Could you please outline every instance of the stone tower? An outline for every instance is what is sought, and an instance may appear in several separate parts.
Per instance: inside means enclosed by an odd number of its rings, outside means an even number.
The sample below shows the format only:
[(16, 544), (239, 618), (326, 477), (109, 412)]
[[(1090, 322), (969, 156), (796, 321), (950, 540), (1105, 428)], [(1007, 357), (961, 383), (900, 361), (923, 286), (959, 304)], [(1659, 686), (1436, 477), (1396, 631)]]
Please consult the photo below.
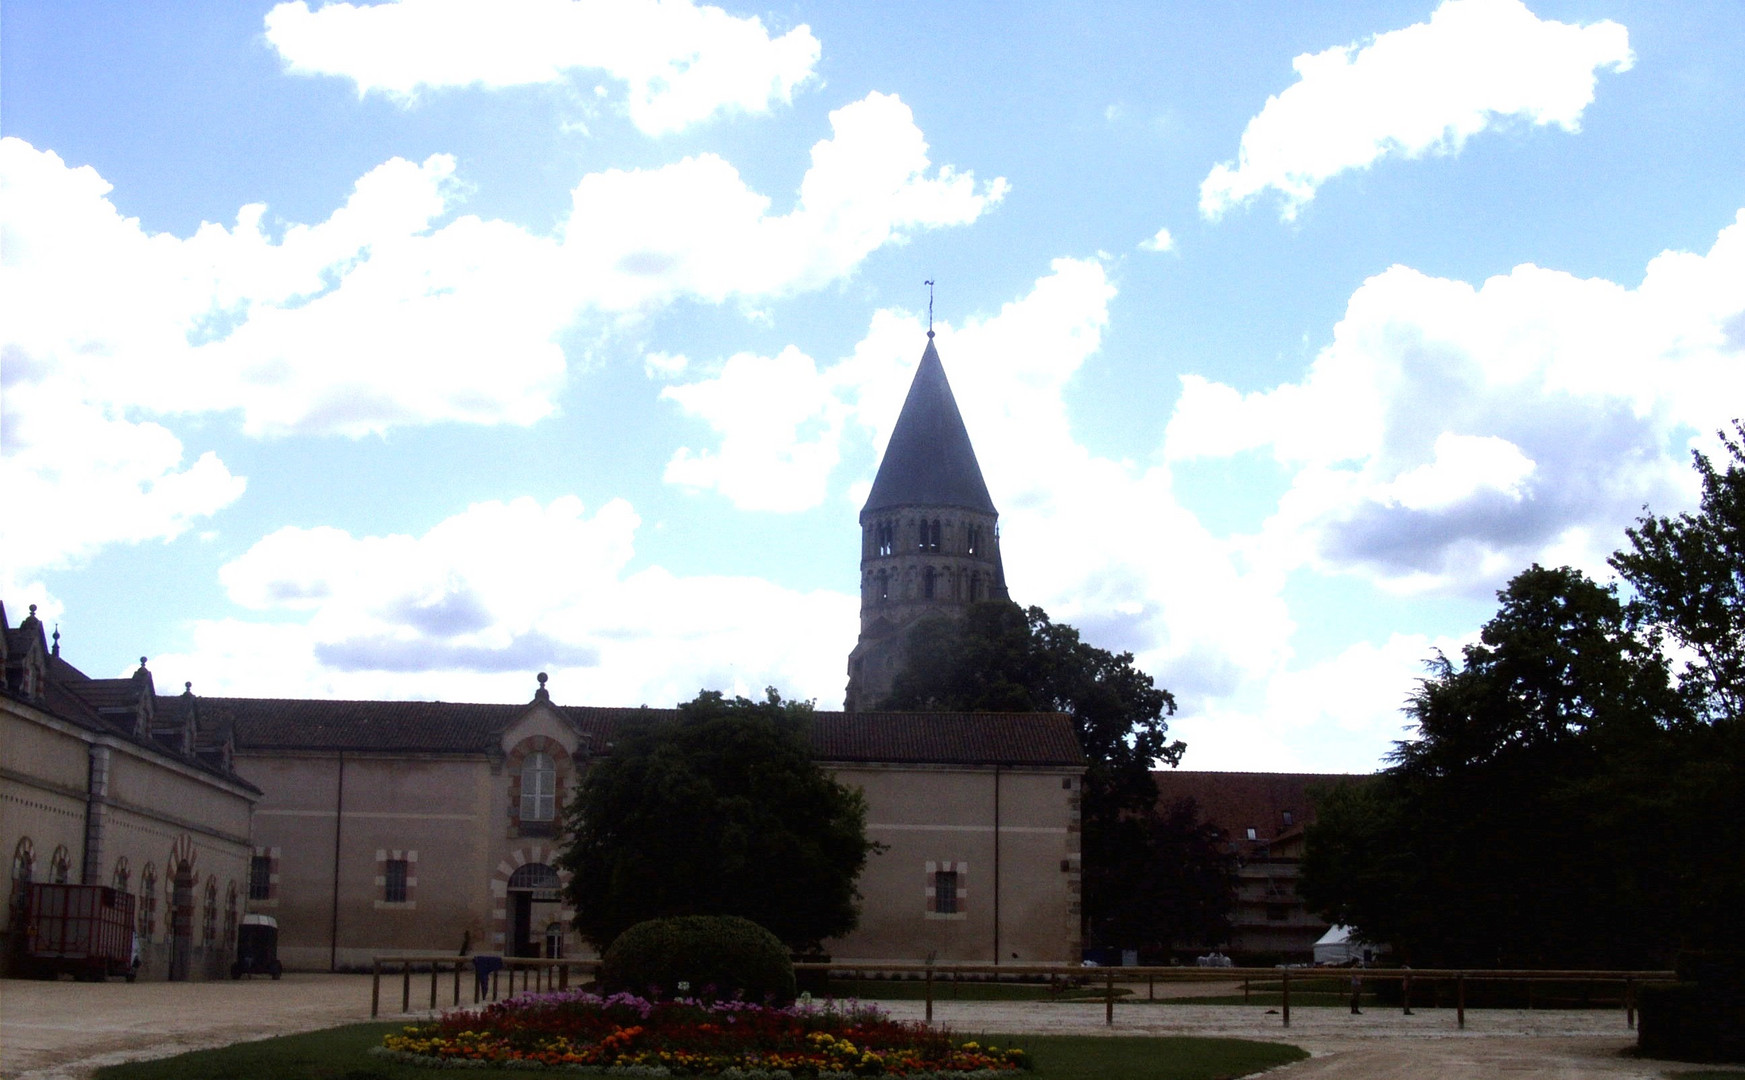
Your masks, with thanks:
[(860, 636), (849, 658), (845, 709), (850, 711), (880, 708), (901, 665), (907, 630), (928, 615), (960, 616), (973, 601), (1007, 598), (999, 547), (997, 514), (929, 330), (927, 344), (859, 520), (862, 529)]

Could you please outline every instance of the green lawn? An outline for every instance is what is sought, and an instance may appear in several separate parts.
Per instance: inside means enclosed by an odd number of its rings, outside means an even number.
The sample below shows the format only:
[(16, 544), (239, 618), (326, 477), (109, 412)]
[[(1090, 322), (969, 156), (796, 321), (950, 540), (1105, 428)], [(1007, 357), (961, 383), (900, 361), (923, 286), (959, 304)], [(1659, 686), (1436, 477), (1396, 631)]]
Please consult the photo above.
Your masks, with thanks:
[[(443, 1080), (455, 1071), (426, 1069), (384, 1061), (366, 1052), (399, 1023), (375, 1023), (348, 1026), (98, 1069), (95, 1080), (423, 1080)], [(1025, 1048), (1035, 1063), (1037, 1080), (1219, 1080), (1248, 1075), (1307, 1057), (1304, 1051), (1288, 1045), (1231, 1039), (994, 1035), (977, 1037), (983, 1044)], [(528, 1069), (464, 1069), (465, 1077), (528, 1079)]]

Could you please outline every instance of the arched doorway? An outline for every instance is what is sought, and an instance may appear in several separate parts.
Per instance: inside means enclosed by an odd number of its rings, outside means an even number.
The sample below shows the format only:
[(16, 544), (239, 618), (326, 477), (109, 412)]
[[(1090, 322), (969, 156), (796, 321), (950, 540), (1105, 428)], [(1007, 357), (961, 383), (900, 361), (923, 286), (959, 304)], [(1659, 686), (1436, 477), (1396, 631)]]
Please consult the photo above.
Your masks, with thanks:
[(508, 884), (509, 939), (506, 950), (513, 957), (539, 957), (542, 951), (544, 930), (553, 921), (560, 904), (560, 883), (557, 871), (544, 863), (529, 863), (518, 868), (511, 875)]
[(177, 863), (171, 884), (171, 951), (169, 977), (171, 981), (188, 980), (192, 956), (195, 906), (194, 892), (195, 880), (191, 862), (184, 859)]

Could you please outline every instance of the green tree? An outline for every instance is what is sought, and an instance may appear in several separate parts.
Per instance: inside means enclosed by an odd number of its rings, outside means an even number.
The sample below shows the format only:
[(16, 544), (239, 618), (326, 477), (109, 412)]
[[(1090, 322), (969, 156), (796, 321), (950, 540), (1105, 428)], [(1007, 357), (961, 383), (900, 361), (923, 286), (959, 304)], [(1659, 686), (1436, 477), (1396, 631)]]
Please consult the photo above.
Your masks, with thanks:
[(1734, 420), (1734, 434), (1719, 433), (1731, 459), (1723, 471), (1699, 451), (1693, 455), (1702, 490), (1700, 510), (1671, 518), (1646, 515), (1627, 534), (1631, 546), (1613, 556), (1610, 563), (1637, 593), (1630, 610), (1632, 622), (1656, 640), (1668, 640), (1689, 656), (1679, 682), (1702, 718), (1734, 724), (1745, 723), (1745, 424)]
[(1156, 762), (1178, 764), (1186, 744), (1168, 739), (1167, 717), (1175, 712), (1174, 698), (1134, 665), (1131, 653), (1113, 653), (1084, 642), (1075, 627), (1054, 623), (1040, 607), (1022, 608), (1005, 600), (973, 604), (961, 619), (926, 619), (911, 630), (887, 706), (899, 709), (974, 711), (1054, 711), (1071, 716), (1088, 763), (1081, 805), (1084, 919), (1087, 940), (1096, 944), (1165, 945), (1173, 938), (1194, 938), (1205, 921), (1196, 916), (1193, 927), (1181, 927), (1167, 921), (1185, 910), (1228, 910), (1229, 890), (1205, 885), (1222, 871), (1183, 867), (1172, 887), (1179, 892), (1196, 882), (1209, 891), (1194, 902), (1161, 902), (1150, 867), (1172, 856), (1168, 846), (1180, 839), (1158, 815), (1156, 786), (1150, 774)]
[(801, 950), (854, 929), (858, 921), (856, 881), (875, 845), (866, 838), (863, 795), (834, 781), (814, 760), (805, 734), (810, 705), (785, 701), (771, 688), (767, 700), (729, 699), (712, 690), (679, 707), (678, 719), (624, 730), (609, 753), (593, 762), (564, 819), (569, 841), (558, 862), (572, 874), (567, 891), (579, 933), (602, 950), (627, 927), (651, 918), (686, 915), (737, 915), (762, 925), (790, 946)]
[(1457, 663), (1439, 655), (1406, 708), (1417, 723), (1416, 737), (1398, 745), (1391, 766), (1372, 783), (1326, 794), (1308, 834), (1301, 889), (1311, 906), (1374, 940), (1391, 942), (1411, 963), (1480, 966), (1634, 966), (1666, 962), (1679, 934), (1677, 897), (1666, 854), (1682, 847), (1672, 828), (1676, 815), (1661, 795), (1687, 723), (1663, 655), (1630, 631), (1614, 588), (1597, 584), (1577, 571), (1533, 566), (1499, 592), (1500, 609)]

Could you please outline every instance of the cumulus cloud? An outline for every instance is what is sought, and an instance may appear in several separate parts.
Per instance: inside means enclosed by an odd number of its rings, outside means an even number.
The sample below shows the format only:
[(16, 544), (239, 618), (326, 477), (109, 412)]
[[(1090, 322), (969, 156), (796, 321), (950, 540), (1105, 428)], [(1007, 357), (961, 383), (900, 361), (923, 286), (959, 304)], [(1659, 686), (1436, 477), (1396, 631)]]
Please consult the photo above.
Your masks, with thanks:
[(713, 154), (700, 154), (658, 169), (610, 170), (586, 176), (573, 192), (572, 210), (563, 230), (565, 270), (599, 307), (623, 312), (684, 295), (711, 302), (783, 295), (820, 287), (848, 275), (874, 250), (921, 230), (969, 224), (1001, 201), (1008, 187), (1003, 177), (978, 186), (972, 173), (930, 166), (927, 143), (908, 106), (896, 96), (874, 93), (830, 113), (832, 136), (815, 144), (792, 211), (772, 215), (770, 198), (750, 189), (730, 163)]
[(969, 223), (1000, 200), (1005, 184), (929, 166), (924, 138), (900, 99), (874, 93), (831, 114), (833, 136), (816, 144), (793, 210), (779, 215), (721, 158), (705, 154), (656, 169), (591, 173), (577, 183), (572, 211), (554, 236), (540, 236), (512, 223), (454, 214), (464, 193), (451, 156), (435, 154), (420, 164), (394, 158), (361, 177), (344, 205), (319, 224), (271, 226), (263, 204), (244, 206), (231, 227), (207, 223), (187, 238), (149, 231), (117, 211), (102, 177), (16, 139), (0, 140), (0, 212), (7, 239), (1, 333), (18, 380), (63, 380), (85, 400), (166, 415), (236, 411), (251, 434), (365, 434), (442, 421), (526, 425), (552, 414), (566, 360), (553, 338), (585, 311), (622, 315), (688, 297), (710, 302), (770, 296), (820, 287), (851, 273), (873, 250), (924, 229)]
[(1409, 735), (1412, 721), (1402, 711), (1408, 696), (1426, 674), (1425, 662), (1438, 650), (1455, 656), (1466, 640), (1454, 638), (1433, 638), (1420, 634), (1393, 634), (1379, 644), (1360, 641), (1321, 662), (1284, 666), (1264, 681), (1255, 681), (1236, 692), (1212, 701), (1174, 724), (1172, 732), (1190, 743), (1193, 768), (1327, 772), (1351, 772), (1354, 762), (1382, 762), (1395, 744)]
[(379, 91), (407, 104), (433, 88), (476, 86), (488, 89), (604, 77), (625, 85), (631, 122), (648, 134), (672, 133), (724, 112), (762, 113), (792, 100), (793, 91), (813, 79), (821, 45), (804, 24), (774, 38), (758, 17), (733, 17), (718, 7), (673, 0), (411, 0), (369, 5), (330, 2), (313, 11), (304, 0), (278, 4), (265, 16), (266, 38), (292, 73), (351, 79), (361, 95)]
[(1175, 250), (1176, 244), (1169, 228), (1160, 228), (1154, 235), (1138, 245), (1140, 249), (1153, 252), (1164, 253)]
[(1174, 462), (1264, 448), (1294, 475), (1264, 540), (1282, 563), (1360, 574), (1392, 591), (1455, 590), (1483, 594), (1532, 561), (1568, 562), (1596, 573), (1645, 503), (1664, 513), (1688, 506), (1693, 491), (1688, 452), (1729, 420), (1745, 397), (1745, 346), (1735, 329), (1745, 313), (1745, 214), (1744, 210), (1705, 254), (1666, 252), (1650, 262), (1638, 288), (1524, 265), (1475, 287), (1396, 266), (1364, 283), (1302, 381), (1247, 395), (1200, 378), (1188, 378), (1167, 430), (1164, 456)]
[(206, 223), (187, 238), (148, 231), (109, 201), (110, 185), (89, 167), (70, 168), (56, 155), (9, 138), (0, 141), (0, 217), (6, 240), (0, 331), (19, 382), (52, 384), (94, 406), (164, 415), (235, 412), (250, 434), (360, 434), (437, 421), (526, 424), (549, 414), (564, 372), (563, 356), (549, 338), (569, 317), (571, 305), (549, 280), (557, 246), (504, 223), (463, 217), (438, 226), (459, 196), (452, 158), (438, 154), (419, 164), (394, 158), (361, 177), (346, 202), (322, 223), (271, 229), (262, 204), (244, 206), (232, 227)]
[(77, 566), (106, 545), (175, 539), (198, 522), (238, 499), (246, 484), (209, 451), (190, 463), (181, 441), (158, 423), (131, 421), (114, 410), (95, 407), (58, 388), (14, 379), (13, 352), (0, 353), (0, 366), (6, 373), (0, 398), (0, 490), (5, 490), (10, 509), (0, 517), (0, 549), (6, 553), (0, 572), (0, 596), (41, 595), (37, 575), (44, 571)]
[(707, 687), (754, 695), (772, 683), (792, 695), (840, 699), (842, 665), (854, 638), (855, 598), (825, 591), (800, 592), (748, 577), (675, 575), (659, 567), (630, 570), (639, 518), (627, 501), (612, 500), (591, 513), (573, 496), (541, 504), (530, 498), (475, 504), (419, 535), (357, 535), (329, 527), (280, 529), (222, 568), (221, 579), (233, 600), (257, 616), (197, 623), (191, 653), (155, 658), (155, 668), (195, 681), (201, 692), (513, 701), (531, 695), (535, 671), (548, 670), (557, 699), (573, 704), (671, 704)]
[(1501, 124), (1518, 123), (1578, 130), (1583, 111), (1592, 102), (1599, 70), (1627, 71), (1634, 63), (1625, 27), (1607, 20), (1583, 26), (1536, 18), (1520, 0), (1445, 0), (1426, 22), (1292, 60), (1299, 81), (1270, 99), (1244, 130), (1236, 160), (1215, 165), (1201, 185), (1200, 212), (1213, 221), (1270, 188), (1279, 193), (1281, 218), (1291, 221), (1322, 184), (1343, 171), (1366, 168), (1386, 156), (1416, 157), (1458, 151), (1467, 139)]

